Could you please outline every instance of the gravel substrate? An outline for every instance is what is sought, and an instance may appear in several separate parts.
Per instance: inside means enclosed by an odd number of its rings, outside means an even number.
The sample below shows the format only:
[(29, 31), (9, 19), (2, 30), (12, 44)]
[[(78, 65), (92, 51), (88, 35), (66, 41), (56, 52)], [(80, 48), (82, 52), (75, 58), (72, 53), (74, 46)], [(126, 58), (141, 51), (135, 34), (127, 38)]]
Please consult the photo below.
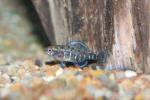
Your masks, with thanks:
[(98, 70), (94, 70), (89, 67), (85, 68), (82, 71), (80, 68), (71, 66), (63, 69), (58, 65), (48, 65), (38, 66), (34, 64), (32, 60), (27, 60), (23, 62), (18, 62), (12, 65), (8, 65), (2, 66), (0, 68), (0, 99), (22, 100), (38, 100), (36, 99), (43, 100), (53, 99), (76, 100), (74, 99), (79, 100), (86, 99), (84, 100), (104, 99), (110, 99), (114, 100), (119, 99), (128, 100), (132, 99), (139, 100), (143, 99), (145, 100), (149, 100), (150, 98), (149, 94), (150, 90), (150, 75), (138, 75), (136, 72), (127, 70), (128, 71), (110, 71)]

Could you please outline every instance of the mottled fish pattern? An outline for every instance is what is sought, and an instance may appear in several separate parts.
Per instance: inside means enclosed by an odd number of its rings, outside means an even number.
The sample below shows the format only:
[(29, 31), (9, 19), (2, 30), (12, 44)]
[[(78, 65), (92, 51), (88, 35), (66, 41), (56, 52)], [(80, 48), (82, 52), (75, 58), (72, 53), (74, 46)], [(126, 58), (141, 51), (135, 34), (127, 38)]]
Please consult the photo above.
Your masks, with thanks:
[(48, 50), (47, 52), (49, 56), (50, 56), (56, 60), (61, 62), (61, 66), (63, 67), (65, 66), (65, 62), (70, 62), (75, 64), (76, 65), (81, 67), (81, 68), (85, 67), (88, 63), (90, 61), (98, 61), (102, 63), (104, 63), (106, 61), (107, 55), (106, 51), (103, 50), (97, 54), (89, 50), (89, 49), (84, 43), (75, 41), (72, 41), (65, 45), (57, 45), (49, 47), (48, 46)]

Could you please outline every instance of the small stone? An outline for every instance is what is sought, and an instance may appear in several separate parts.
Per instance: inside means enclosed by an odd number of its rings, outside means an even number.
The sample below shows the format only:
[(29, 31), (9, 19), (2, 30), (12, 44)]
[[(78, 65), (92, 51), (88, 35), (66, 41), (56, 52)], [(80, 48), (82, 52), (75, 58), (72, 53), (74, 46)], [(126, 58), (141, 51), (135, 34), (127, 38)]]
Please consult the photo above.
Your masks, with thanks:
[(144, 100), (143, 96), (141, 95), (136, 95), (134, 98), (134, 100)]
[(11, 83), (11, 82), (10, 78), (8, 74), (4, 73), (2, 76), (5, 80), (5, 82), (10, 83)]
[(63, 72), (63, 69), (61, 67), (60, 69), (56, 71), (56, 76), (60, 76)]
[(21, 89), (21, 84), (20, 83), (16, 83), (12, 85), (11, 88), (12, 91), (17, 91)]
[(8, 88), (4, 88), (0, 90), (0, 98), (5, 98), (3, 97), (9, 96), (7, 95), (11, 92), (10, 91)]
[(132, 81), (128, 79), (126, 79), (122, 81), (120, 85), (124, 88), (124, 90), (129, 92), (130, 91), (133, 89), (133, 85), (134, 85)]
[(56, 72), (61, 68), (57, 65), (51, 66), (46, 65), (42, 67), (41, 66), (40, 71), (45, 73), (50, 72), (50, 74), (55, 75), (56, 75)]
[(77, 71), (76, 73), (75, 71), (75, 77), (77, 75), (81, 75), (83, 73), (81, 71)]
[(150, 94), (149, 96), (150, 90), (150, 88), (147, 88), (141, 91), (140, 92), (141, 96), (142, 94), (143, 100), (150, 100)]
[(4, 55), (0, 54), (0, 65), (5, 65), (7, 63), (5, 59), (3, 58), (5, 58)]
[(21, 81), (21, 85), (22, 84), (25, 86), (30, 87), (31, 86), (30, 82), (32, 81), (33, 77), (30, 73), (25, 73), (25, 74), (22, 79)]
[(93, 96), (94, 96), (95, 99), (97, 99), (101, 97), (105, 97), (103, 96), (110, 98), (110, 97), (112, 94), (110, 91), (104, 88), (102, 89), (97, 89), (93, 87), (95, 86), (89, 85), (88, 84), (87, 88), (86, 88), (89, 93)]
[(42, 79), (37, 77), (33, 77), (31, 82), (30, 83), (32, 87), (36, 87), (36, 88), (40, 87), (43, 83), (43, 80)]
[(149, 80), (150, 82), (150, 74), (146, 74), (148, 75), (143, 75), (142, 78), (145, 78)]
[(52, 72), (49, 70), (48, 70), (45, 72), (47, 76), (53, 76), (53, 72)]
[(10, 77), (11, 83), (13, 83), (15, 81), (14, 78)]
[(81, 75), (76, 75), (76, 79), (80, 81), (81, 80), (85, 78)]
[(114, 74), (110, 74), (109, 77), (110, 80), (115, 80), (115, 75)]
[(19, 77), (13, 76), (11, 78), (12, 83), (15, 83), (20, 81)]
[(8, 67), (8, 71), (9, 75), (16, 75), (18, 70), (17, 68), (13, 67)]
[(40, 67), (42, 67), (43, 63), (41, 59), (35, 59), (35, 60), (34, 64)]
[[(13, 92), (9, 94), (9, 99), (14, 100), (20, 100), (24, 97), (21, 95), (21, 92), (17, 91), (14, 92), (13, 90)], [(22, 97), (22, 98), (21, 99), (21, 97)]]
[(6, 47), (10, 47), (16, 43), (12, 40), (8, 39), (7, 38), (4, 42), (4, 44)]
[(137, 76), (137, 73), (133, 71), (127, 70), (129, 71), (125, 71), (125, 76), (128, 78)]
[(115, 92), (118, 92), (118, 86), (115, 80), (111, 80), (108, 75), (104, 75), (106, 74), (102, 75), (101, 75), (99, 79), (100, 79), (100, 81), (104, 84), (102, 85), (109, 89)]
[(23, 78), (26, 73), (26, 70), (22, 68), (18, 70), (18, 74), (21, 79)]
[(92, 70), (90, 71), (93, 77), (98, 77), (104, 74), (106, 72), (102, 70), (96, 70), (94, 71)]
[(49, 76), (47, 77), (43, 77), (43, 80), (47, 82), (50, 82), (54, 80), (56, 78), (53, 76)]
[(115, 73), (115, 78), (118, 79), (122, 79), (126, 78), (125, 73), (121, 71), (119, 71)]
[(43, 96), (40, 96), (39, 100), (46, 100), (50, 99), (46, 96), (42, 95)]

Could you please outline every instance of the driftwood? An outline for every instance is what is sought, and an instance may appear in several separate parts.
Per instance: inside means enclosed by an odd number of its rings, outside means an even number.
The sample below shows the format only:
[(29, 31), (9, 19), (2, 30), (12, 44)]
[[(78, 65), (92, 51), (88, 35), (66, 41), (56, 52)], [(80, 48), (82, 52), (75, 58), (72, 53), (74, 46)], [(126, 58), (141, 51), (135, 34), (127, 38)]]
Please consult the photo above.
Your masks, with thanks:
[(109, 52), (109, 57), (105, 66), (110, 66), (114, 67), (118, 66), (122, 67), (126, 67), (134, 69), (138, 72), (150, 73), (150, 20), (150, 0), (32, 0), (35, 7), (41, 19), (41, 21), (49, 38), (53, 44), (62, 44), (69, 40), (78, 40), (82, 41), (88, 45), (91, 50), (96, 51), (101, 50), (99, 49), (106, 48)]

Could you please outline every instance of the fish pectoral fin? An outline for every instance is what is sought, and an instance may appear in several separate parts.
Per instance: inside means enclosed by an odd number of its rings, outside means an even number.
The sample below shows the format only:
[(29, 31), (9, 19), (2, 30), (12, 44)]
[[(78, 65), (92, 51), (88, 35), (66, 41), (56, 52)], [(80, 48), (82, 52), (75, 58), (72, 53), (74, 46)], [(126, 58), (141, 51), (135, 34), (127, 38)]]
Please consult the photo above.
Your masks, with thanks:
[(83, 62), (78, 62), (74, 64), (78, 66), (81, 68), (84, 68), (88, 63), (88, 61), (81, 61)]
[(61, 61), (60, 64), (61, 68), (64, 68), (66, 65), (64, 61)]

